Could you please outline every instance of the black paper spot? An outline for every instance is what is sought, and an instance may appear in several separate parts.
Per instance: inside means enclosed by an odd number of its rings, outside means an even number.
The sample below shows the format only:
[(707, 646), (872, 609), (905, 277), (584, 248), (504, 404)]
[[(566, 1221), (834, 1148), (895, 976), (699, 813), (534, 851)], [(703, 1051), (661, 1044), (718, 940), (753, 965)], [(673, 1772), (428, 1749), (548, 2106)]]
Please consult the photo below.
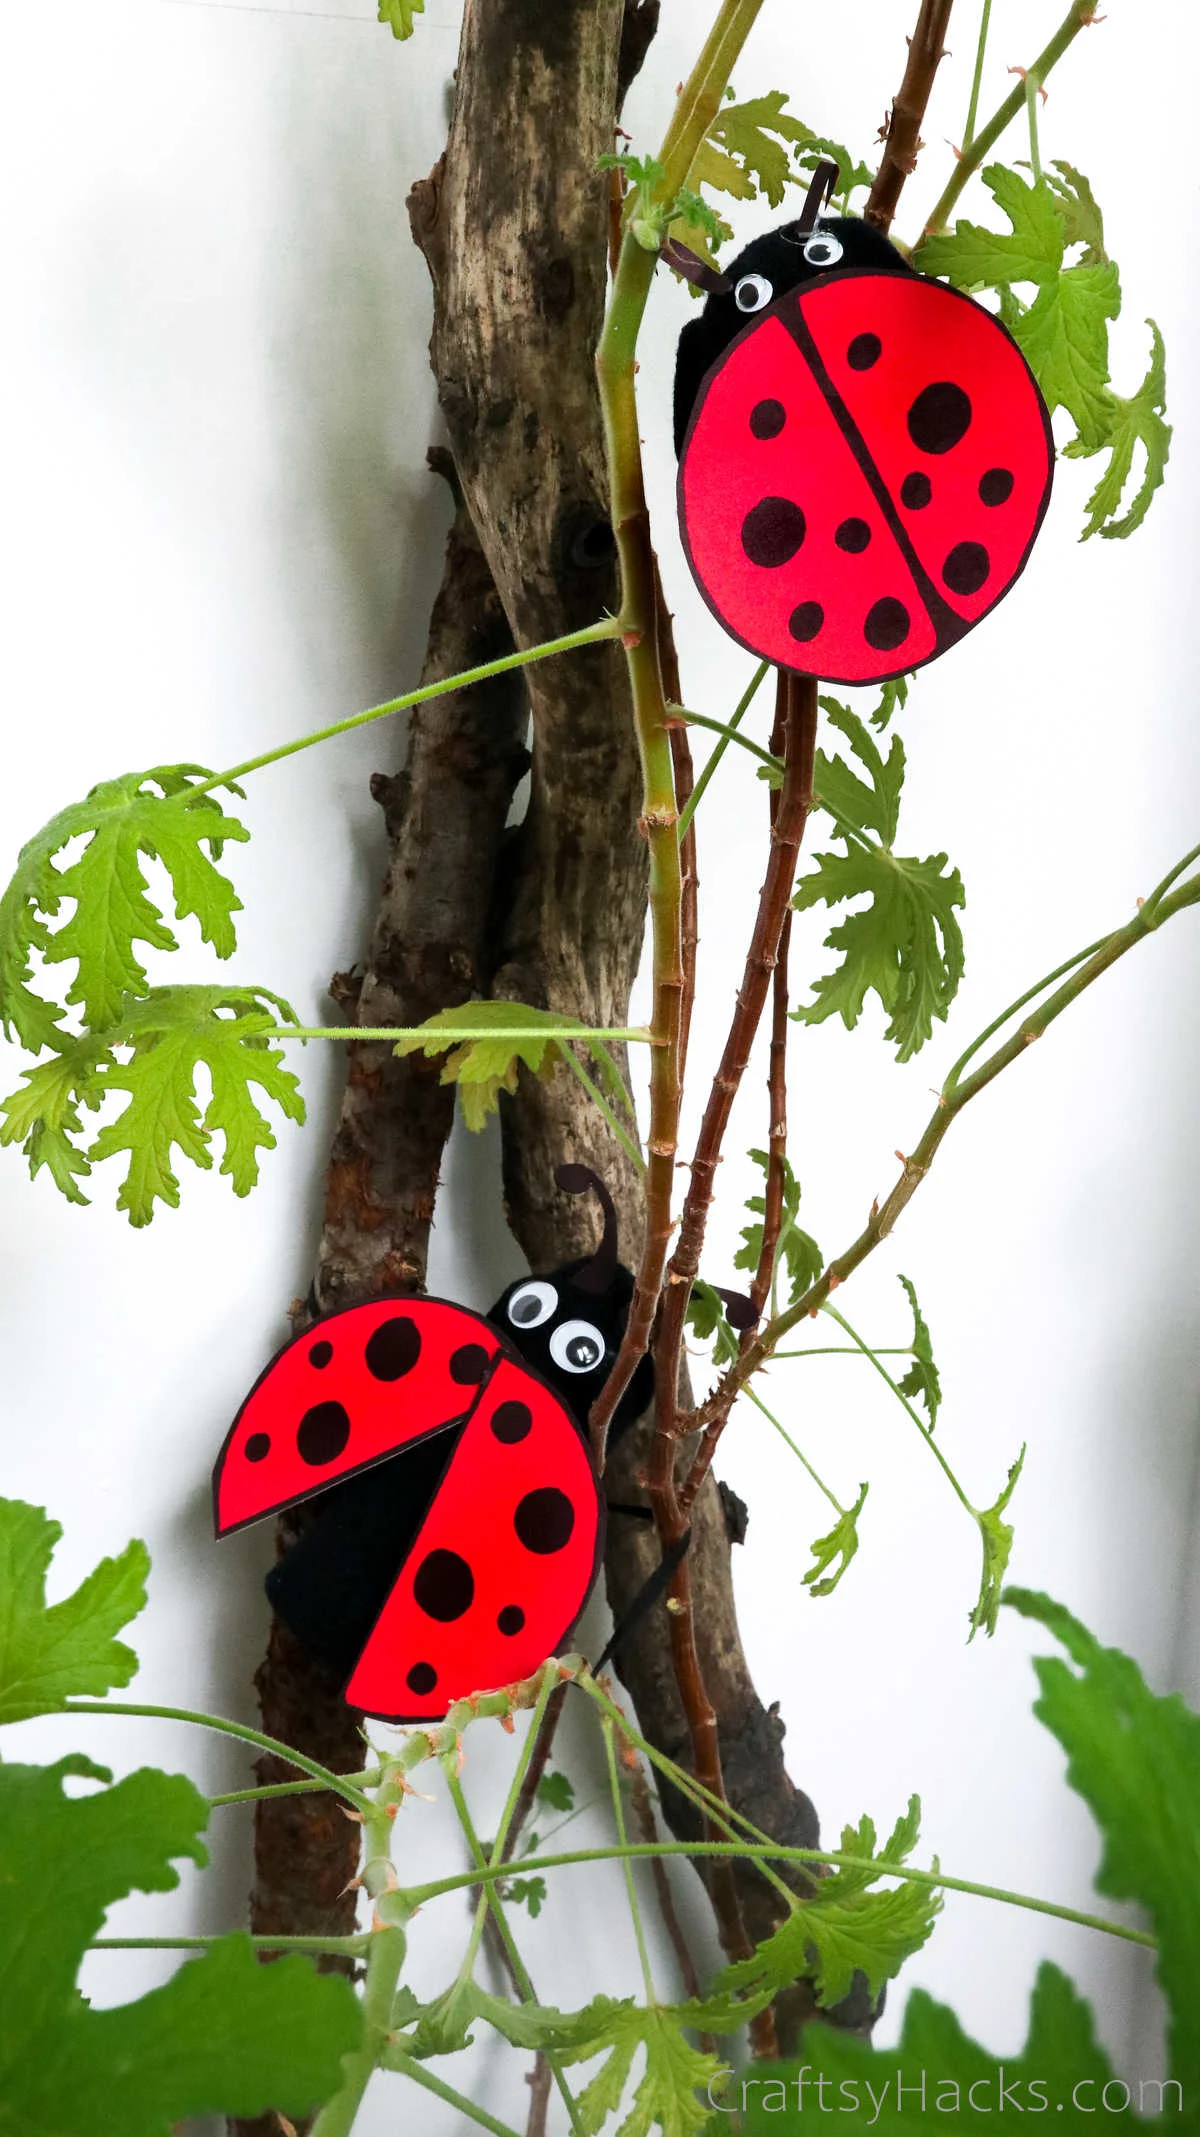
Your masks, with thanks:
[(370, 1337), (365, 1348), (365, 1362), (372, 1376), (384, 1382), (394, 1382), (411, 1370), (420, 1355), (421, 1337), (416, 1323), (408, 1316), (396, 1316), (381, 1324)]
[(751, 562), (763, 568), (776, 568), (790, 561), (801, 547), (806, 533), (806, 519), (800, 507), (790, 500), (772, 496), (763, 499), (750, 510), (743, 523), (741, 539), (744, 552)]
[(786, 412), (783, 404), (776, 399), (768, 398), (756, 403), (749, 416), (749, 426), (754, 437), (760, 440), (769, 440), (778, 436), (785, 426)]
[(918, 470), (906, 475), (901, 485), (900, 496), (902, 504), (909, 510), (921, 510), (930, 503), (932, 495), (932, 486), (928, 475)]
[(333, 1356), (333, 1344), (326, 1340), (319, 1340), (312, 1345), (308, 1354), (310, 1363), (318, 1370), (324, 1369), (330, 1362)]
[(451, 1379), (458, 1385), (476, 1385), (484, 1378), (488, 1364), (488, 1353), (481, 1344), (468, 1344), (460, 1347), (452, 1354), (449, 1367)]
[(946, 557), (942, 574), (944, 582), (951, 590), (961, 595), (974, 595), (985, 583), (990, 573), (990, 559), (986, 548), (981, 544), (967, 541), (955, 545)]
[(859, 517), (849, 517), (841, 522), (835, 532), (834, 538), (836, 546), (849, 554), (859, 554), (866, 550), (871, 540), (871, 528), (865, 520)]
[(501, 1609), (498, 1615), (497, 1624), (499, 1631), (506, 1636), (513, 1636), (521, 1631), (525, 1624), (525, 1613), (518, 1605), (511, 1604)]
[(408, 1672), (406, 1681), (409, 1689), (419, 1697), (432, 1692), (437, 1682), (437, 1672), (430, 1663), (422, 1661), (413, 1665)]
[(528, 1405), (516, 1400), (509, 1400), (499, 1405), (491, 1421), (491, 1429), (497, 1440), (504, 1444), (514, 1444), (526, 1438), (532, 1426), (532, 1416)]
[(907, 428), (913, 443), (923, 452), (939, 455), (950, 451), (965, 435), (971, 423), (972, 407), (967, 393), (952, 381), (937, 381), (923, 389), (910, 406), (907, 417)]
[(854, 337), (847, 348), (847, 361), (851, 369), (864, 372), (875, 364), (881, 353), (881, 341), (875, 333), (865, 332)]
[(335, 1459), (344, 1449), (350, 1436), (350, 1418), (342, 1404), (334, 1400), (312, 1406), (305, 1412), (297, 1431), (297, 1448), (302, 1459), (311, 1466), (321, 1466)]
[(987, 470), (980, 479), (978, 491), (981, 500), (987, 507), (995, 507), (1007, 502), (1013, 491), (1014, 477), (1011, 471), (1005, 468), (995, 467)]
[(261, 1461), (269, 1454), (271, 1444), (269, 1435), (260, 1431), (250, 1435), (244, 1449), (245, 1458), (254, 1464)]
[(518, 1538), (529, 1551), (542, 1555), (550, 1555), (564, 1548), (571, 1536), (575, 1522), (575, 1511), (569, 1499), (559, 1488), (546, 1486), (527, 1493), (518, 1504), (514, 1517), (514, 1525)]
[(822, 606), (816, 602), (803, 602), (794, 609), (789, 619), (789, 632), (797, 642), (805, 644), (811, 641), (823, 627), (824, 613)]
[(884, 597), (872, 604), (864, 623), (864, 636), (868, 645), (877, 650), (888, 651), (898, 648), (909, 634), (910, 624), (909, 612), (901, 601), (893, 597)]
[(453, 1622), (465, 1614), (473, 1602), (475, 1590), (474, 1578), (469, 1563), (457, 1553), (443, 1548), (429, 1552), (418, 1569), (414, 1581), (414, 1596), (419, 1607), (429, 1616), (440, 1622)]

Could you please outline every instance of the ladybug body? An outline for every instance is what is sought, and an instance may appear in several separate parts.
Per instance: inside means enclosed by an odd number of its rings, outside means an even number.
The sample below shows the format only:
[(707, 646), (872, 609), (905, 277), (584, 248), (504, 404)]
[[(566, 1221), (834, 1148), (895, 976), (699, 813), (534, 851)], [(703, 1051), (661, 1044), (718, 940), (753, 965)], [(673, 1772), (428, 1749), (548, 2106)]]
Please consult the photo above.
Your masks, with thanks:
[[(603, 1540), (603, 1506), (584, 1428), (589, 1407), (611, 1367), (627, 1313), (633, 1278), (616, 1260), (615, 1212), (599, 1182), (580, 1168), (564, 1167), (559, 1181), (576, 1192), (595, 1185), (605, 1207), (605, 1236), (596, 1254), (549, 1277), (510, 1284), (488, 1318), (432, 1297), (374, 1300), (317, 1322), (278, 1353), (249, 1394), (227, 1436), (214, 1472), (215, 1528), (221, 1536), (320, 1493), (317, 1517), (266, 1576), (267, 1593), (278, 1616), (346, 1681), (346, 1700), (377, 1718), (400, 1722), (438, 1719), (456, 1698), (521, 1679), (564, 1644), (598, 1572)], [(632, 1420), (649, 1400), (653, 1369), (644, 1360), (618, 1411), (617, 1426)]]
[(971, 299), (912, 270), (886, 238), (855, 218), (825, 218), (806, 232), (793, 225), (753, 242), (731, 267), (728, 290), (712, 296), (680, 338), (675, 397), (679, 513), (686, 554), (703, 597), (732, 636), (779, 667), (841, 683), (879, 682), (917, 668), (956, 642), (1006, 593), (1024, 565), (1048, 503), (1054, 449), (1045, 405), (1023, 355), (995, 317)]

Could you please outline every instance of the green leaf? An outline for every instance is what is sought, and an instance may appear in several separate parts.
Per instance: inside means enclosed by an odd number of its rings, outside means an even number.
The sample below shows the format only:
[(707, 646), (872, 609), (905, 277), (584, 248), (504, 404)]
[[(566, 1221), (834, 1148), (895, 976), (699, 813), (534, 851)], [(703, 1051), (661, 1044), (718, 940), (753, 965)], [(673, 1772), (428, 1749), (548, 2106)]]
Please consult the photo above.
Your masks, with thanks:
[(943, 853), (922, 860), (854, 847), (845, 855), (817, 854), (817, 870), (802, 878), (793, 901), (799, 911), (821, 902), (831, 905), (865, 896), (871, 903), (832, 929), (825, 939), (826, 946), (842, 953), (839, 968), (814, 982), (814, 1000), (792, 1012), (796, 1019), (814, 1024), (839, 1013), (848, 1029), (855, 1027), (869, 991), (876, 993), (889, 1017), (886, 1037), (896, 1045), (899, 1061), (909, 1060), (931, 1036), (933, 1019), (945, 1019), (964, 970), (963, 940), (954, 910), (966, 903), (961, 878)]
[(91, 1174), (89, 1156), (75, 1139), (84, 1132), (79, 1110), (81, 1103), (95, 1110), (100, 1102), (98, 1071), (112, 1064), (112, 1052), (102, 1041), (86, 1035), (73, 1041), (56, 1041), (64, 1050), (22, 1072), (22, 1087), (0, 1104), (0, 1145), (21, 1143), (33, 1179), (44, 1165), (67, 1200), (86, 1206), (88, 1201), (75, 1182)]
[(881, 733), (887, 727), (895, 712), (906, 705), (911, 680), (906, 676), (900, 676), (882, 684), (879, 703), (868, 716), (871, 726)]
[(857, 1522), (868, 1492), (868, 1484), (863, 1482), (853, 1507), (841, 1510), (832, 1530), (809, 1545), (814, 1562), (802, 1578), (802, 1583), (809, 1586), (813, 1597), (826, 1597), (834, 1591), (859, 1548)]
[(359, 2043), (362, 2019), (350, 1984), (293, 1955), (261, 1967), (246, 1935), (224, 1937), (160, 1988), (128, 2004), (93, 2011), (75, 1986), (82, 1957), (114, 1903), (132, 1891), (167, 1892), (179, 1885), (173, 1858), (203, 1860), (207, 1802), (185, 1778), (145, 1769), (96, 1794), (67, 1796), (63, 1779), (98, 1770), (71, 1758), (51, 1768), (0, 1767), (0, 2134), (55, 2133), (55, 2137), (168, 2137), (173, 2123), (200, 2114), (258, 2115), (273, 2107), (295, 2117), (329, 2096), (340, 2083), (340, 2058)]
[[(31, 1051), (62, 1044), (52, 1028), (62, 1014), (28, 993), (29, 952), (37, 948), (47, 964), (73, 961), (77, 968), (66, 1001), (79, 1005), (87, 1028), (102, 1031), (118, 1017), (124, 994), (144, 990), (147, 975), (135, 951), (140, 942), (160, 950), (174, 950), (178, 943), (149, 892), (140, 862), (143, 854), (161, 861), (171, 879), (177, 919), (196, 917), (203, 938), (222, 959), (232, 954), (236, 941), (232, 915), (241, 907), (230, 881), (214, 866), (228, 840), (247, 841), (247, 829), (224, 811), (215, 794), (196, 793), (196, 785), (212, 776), (203, 767), (184, 764), (124, 775), (96, 786), (83, 801), (62, 811), (20, 851), (15, 874), (0, 904), (0, 1019)], [(78, 837), (86, 842), (76, 858), (60, 870), (53, 857)], [(74, 913), (61, 927), (51, 928), (65, 898), (76, 901)]]
[(144, 1608), (149, 1559), (144, 1543), (132, 1541), (118, 1558), (102, 1560), (70, 1597), (48, 1607), (45, 1596), (46, 1575), (63, 1530), (40, 1507), (0, 1498), (0, 1724), (62, 1709), (70, 1695), (99, 1697), (128, 1684), (138, 1669), (134, 1651), (113, 1637)]
[(1014, 1529), (1000, 1518), (1008, 1505), (1022, 1470), (1026, 1449), (1022, 1446), (1020, 1453), (1010, 1468), (1005, 1486), (991, 1508), (976, 1513), (983, 1549), (983, 1562), (979, 1597), (970, 1616), (969, 1642), (981, 1628), (990, 1636), (995, 1633), (1002, 1585), (1011, 1553)]
[(537, 1919), (547, 1898), (547, 1887), (545, 1879), (539, 1875), (518, 1878), (503, 1881), (502, 1896), (507, 1903), (527, 1906), (531, 1919)]
[(906, 762), (903, 744), (898, 736), (893, 737), (886, 760), (864, 722), (844, 704), (830, 697), (818, 699), (831, 727), (845, 736), (852, 753), (868, 775), (865, 782), (844, 759), (818, 750), (814, 770), (814, 797), (818, 805), (833, 816), (841, 828), (847, 825), (858, 831), (874, 833), (886, 848), (891, 846), (896, 835)]
[(1103, 219), (1088, 180), (1070, 162), (1055, 160), (1044, 172), (1044, 178), (1055, 197), (1063, 224), (1066, 248), (1083, 247), (1082, 257), (1076, 264), (1094, 266), (1106, 264), (1108, 257), (1104, 244)]
[(806, 144), (812, 140), (811, 130), (783, 109), (789, 100), (786, 93), (776, 90), (742, 102), (723, 103), (716, 115), (689, 174), (693, 185), (705, 184), (743, 200), (763, 193), (772, 207), (780, 206), (788, 184), (798, 182), (789, 164), (786, 144)]
[(930, 1332), (921, 1312), (915, 1288), (910, 1279), (901, 1274), (899, 1280), (907, 1295), (912, 1312), (914, 1325), (912, 1343), (913, 1363), (898, 1384), (903, 1393), (925, 1405), (931, 1432), (935, 1426), (942, 1396), (938, 1370), (933, 1356)]
[[(789, 1161), (785, 1157), (782, 1217), (772, 1280), (772, 1290), (780, 1273), (786, 1273), (788, 1289), (787, 1304), (792, 1304), (814, 1283), (825, 1267), (819, 1244), (797, 1223), (801, 1189)], [(743, 1227), (741, 1236), (743, 1243), (734, 1258), (735, 1269), (757, 1271), (763, 1243), (764, 1221)], [(765, 1221), (765, 1194), (747, 1197), (746, 1210)], [(756, 1148), (748, 1154), (766, 1175), (769, 1168), (769, 1154)]]
[(1032, 283), (1040, 289), (1053, 287), (1059, 281), (1067, 239), (1062, 207), (1048, 183), (1026, 183), (1017, 172), (995, 162), (981, 171), (982, 180), (1012, 227), (1009, 233), (999, 233), (961, 219), (952, 231), (924, 237), (915, 250), (913, 263), (922, 273), (945, 278), (962, 290)]
[(844, 145), (830, 138), (811, 135), (803, 148), (796, 151), (797, 168), (806, 173), (813, 173), (820, 161), (830, 157), (839, 166), (839, 176), (834, 199), (842, 213), (849, 212), (852, 194), (859, 189), (869, 190), (873, 182), (874, 170), (865, 163), (854, 159)]
[(424, 12), (425, 0), (378, 0), (378, 22), (391, 27), (394, 37), (401, 42), (413, 35), (415, 15)]
[(919, 1804), (915, 1796), (882, 1850), (876, 1856), (874, 1827), (869, 1818), (843, 1832), (841, 1852), (872, 1856), (874, 1870), (842, 1870), (816, 1881), (811, 1898), (794, 1900), (791, 1914), (749, 1957), (724, 1968), (715, 1982), (716, 1991), (740, 1991), (763, 2001), (798, 1978), (812, 1978), (818, 2002), (829, 2007), (849, 1993), (855, 1974), (861, 1972), (874, 1995), (928, 1939), (942, 1902), (935, 1889), (909, 1881), (881, 1890), (868, 1890), (892, 1866), (904, 1862), (918, 1839)]
[(573, 1784), (565, 1774), (555, 1771), (548, 1771), (539, 1778), (536, 1789), (536, 1802), (560, 1813), (570, 1813), (575, 1807), (575, 1793)]
[(799, 2129), (836, 2112), (839, 2131), (871, 2131), (874, 2137), (924, 2137), (924, 2133), (988, 2132), (1006, 2110), (1003, 2128), (1020, 2116), (1052, 2115), (1055, 2137), (1084, 2133), (1101, 2114), (1104, 2128), (1146, 2127), (1118, 2104), (1125, 2090), (1117, 2080), (1113, 2103), (1100, 2104), (1116, 2073), (1096, 2038), (1093, 2016), (1068, 1979), (1049, 1963), (1040, 1969), (1032, 1998), (1029, 2031), (1024, 2049), (1000, 2061), (966, 2034), (951, 2011), (918, 1988), (909, 1995), (898, 2047), (883, 2051), (825, 2024), (806, 2027), (798, 2062), (756, 2065), (733, 2093), (746, 2101), (741, 2127), (745, 2137), (770, 2137), (794, 2125), (779, 2118), (784, 2107), (793, 2112)]
[(1069, 1660), (1043, 1656), (1034, 1663), (1042, 1693), (1033, 1710), (1068, 1753), (1067, 1780), (1089, 1806), (1104, 1836), (1104, 1850), (1095, 1881), (1098, 1891), (1118, 1900), (1136, 1900), (1147, 1912), (1159, 1943), (1158, 1978), (1170, 2008), (1170, 2070), (1190, 2106), (1200, 2095), (1200, 2034), (1195, 2023), (1200, 1989), (1200, 1718), (1176, 1695), (1162, 1697), (1150, 1692), (1135, 1662), (1118, 1650), (1105, 1648), (1065, 1610), (1045, 1596), (1010, 1588), (1002, 1600), (1023, 1616), (1044, 1624), (1066, 1650)]
[(1107, 321), (1118, 317), (1121, 299), (1117, 266), (1111, 262), (1101, 267), (1075, 267), (1060, 275), (1054, 283), (1040, 290), (1034, 304), (1015, 322), (1012, 331), (1039, 384), (1051, 415), (1061, 406), (1074, 421), (1081, 446), (1096, 451), (1106, 442), (1110, 415)]
[[(514, 1092), (521, 1063), (547, 1083), (553, 1076), (563, 1033), (577, 1032), (579, 1019), (509, 1001), (472, 1000), (455, 1009), (440, 1011), (420, 1026), (422, 1036), (400, 1041), (394, 1051), (399, 1055), (423, 1052), (428, 1059), (449, 1052), (439, 1081), (458, 1085), (465, 1125), (474, 1132), (482, 1128), (489, 1114), (497, 1111), (500, 1091)], [(465, 1042), (441, 1034), (448, 1025), (452, 1031), (465, 1025), (485, 1035)]]
[(406, 2024), (415, 2017), (417, 2025), (404, 2051), (421, 2059), (458, 2052), (472, 2043), (475, 2037), (470, 2028), (480, 2019), (489, 2024), (514, 2046), (534, 2049), (555, 2043), (567, 2021), (559, 2010), (535, 2004), (518, 2004), (490, 1993), (469, 1977), (456, 1979), (442, 1995), (408, 2015)]
[[(1108, 449), (1109, 463), (1087, 502), (1088, 519), (1082, 539), (1098, 533), (1105, 539), (1124, 539), (1144, 522), (1153, 494), (1163, 483), (1173, 430), (1165, 420), (1165, 349), (1156, 322), (1148, 320), (1152, 336), (1150, 367), (1136, 394), (1128, 400), (1109, 392), (1107, 399), (1107, 434), (1102, 448), (1091, 448), (1079, 437), (1065, 447), (1067, 457), (1088, 457), (1093, 450)], [(1117, 519), (1139, 443), (1143, 450), (1144, 462), (1141, 482), (1126, 513)]]
[(570, 2039), (558, 2051), (568, 2065), (604, 2053), (607, 2060), (577, 2098), (582, 2127), (591, 2137), (618, 2108), (636, 2058), (644, 2055), (644, 2069), (629, 2110), (615, 2137), (645, 2137), (655, 2127), (666, 2137), (694, 2137), (706, 2124), (711, 2106), (706, 2093), (721, 2068), (717, 2058), (694, 2049), (686, 2038), (684, 2027), (698, 2022), (685, 2007), (642, 2006), (599, 1997), (575, 2018)]
[[(143, 1001), (128, 1003), (117, 1044), (133, 1047), (129, 1060), (102, 1065), (84, 1088), (89, 1105), (115, 1092), (126, 1092), (130, 1101), (118, 1118), (103, 1127), (87, 1155), (91, 1164), (127, 1153), (130, 1162), (116, 1201), (136, 1228), (151, 1222), (156, 1200), (178, 1207), (179, 1183), (171, 1168), (175, 1147), (201, 1169), (211, 1168), (211, 1138), (218, 1133), (225, 1143), (220, 1172), (230, 1178), (235, 1194), (245, 1196), (258, 1181), (258, 1150), (274, 1148), (276, 1137), (252, 1095), (255, 1087), (276, 1103), (286, 1117), (302, 1123), (305, 1111), (297, 1080), (267, 1036), (280, 1028), (275, 1012), (294, 1022), (294, 1014), (284, 1000), (262, 988), (176, 987), (153, 989)], [(195, 1093), (196, 1073), (207, 1071), (212, 1094), (202, 1117)]]
[(698, 1341), (715, 1339), (711, 1362), (720, 1367), (735, 1362), (739, 1354), (739, 1340), (728, 1322), (723, 1302), (716, 1290), (702, 1279), (698, 1277), (693, 1284), (686, 1314), (686, 1326)]

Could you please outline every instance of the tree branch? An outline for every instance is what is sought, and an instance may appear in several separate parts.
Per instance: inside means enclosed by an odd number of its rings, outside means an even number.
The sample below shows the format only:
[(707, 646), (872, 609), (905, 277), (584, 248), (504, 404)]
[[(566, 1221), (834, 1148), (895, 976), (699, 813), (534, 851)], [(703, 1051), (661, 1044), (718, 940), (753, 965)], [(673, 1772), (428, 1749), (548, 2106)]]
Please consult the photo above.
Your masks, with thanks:
[(920, 130), (944, 50), (944, 39), (954, 0), (921, 0), (916, 26), (910, 39), (905, 74), (889, 114), (883, 155), (864, 210), (865, 219), (886, 234), (892, 225), (906, 179), (914, 172), (921, 145)]

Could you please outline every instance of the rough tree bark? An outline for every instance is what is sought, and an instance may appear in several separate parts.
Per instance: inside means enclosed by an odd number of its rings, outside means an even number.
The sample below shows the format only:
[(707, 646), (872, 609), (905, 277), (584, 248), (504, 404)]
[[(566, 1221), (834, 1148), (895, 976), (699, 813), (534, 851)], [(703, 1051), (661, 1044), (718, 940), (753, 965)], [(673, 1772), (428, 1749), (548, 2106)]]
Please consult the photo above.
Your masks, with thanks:
[[(595, 166), (657, 22), (658, 0), (467, 0), (447, 152), (410, 198), (410, 218), (435, 288), (431, 356), (460, 492), (423, 673), (427, 680), (585, 625), (616, 605), (617, 589), (593, 362), (605, 297), (609, 193)], [(606, 1024), (624, 1024), (646, 918), (646, 863), (638, 821), (640, 787), (625, 672), (619, 649), (606, 644), (438, 701), (414, 713), (404, 771), (373, 785), (386, 813), (393, 851), (363, 977), (334, 982), (348, 1018), (366, 1024), (415, 1024), (439, 1009), (489, 992)], [(366, 1044), (350, 1048), (349, 1079), (330, 1162), (313, 1304), (323, 1311), (422, 1285), (438, 1172), (453, 1107), (434, 1064)], [(698, 1641), (730, 1802), (786, 1845), (816, 1845), (817, 1815), (783, 1764), (784, 1723), (756, 1692), (737, 1629), (725, 1508), (710, 1474), (693, 1506), (691, 1560)], [(638, 1184), (575, 1079), (562, 1070), (549, 1085), (524, 1075), (503, 1116), (505, 1198), (512, 1229), (536, 1271), (551, 1268), (593, 1244), (593, 1218), (553, 1186), (554, 1167), (570, 1156), (606, 1174), (619, 1207), (625, 1258), (636, 1258), (642, 1222)], [(253, 1927), (262, 1932), (344, 1933), (351, 1925), (358, 1831), (317, 1795), (258, 1806)], [(345, 1771), (359, 1764), (361, 1740), (328, 1675), (277, 1625), (258, 1680), (266, 1728)], [(685, 1766), (691, 1747), (660, 1607), (622, 1650), (621, 1670), (647, 1737)], [(613, 1613), (620, 1618), (658, 1560), (651, 1524), (612, 1520), (605, 1575)], [(644, 1501), (645, 1427), (613, 1450), (609, 1497)], [(778, 1901), (752, 1868), (737, 1877), (747, 1931), (757, 1941), (778, 1919)], [(534, 733), (531, 796), (519, 833), (504, 837), (530, 710)], [(935, 33), (921, 54), (927, 95), (949, 6), (926, 0), (921, 19)], [(784, 2051), (814, 2004), (801, 1983), (779, 2010)], [(874, 2015), (865, 1994), (824, 2018), (867, 2031)], [(668, 1793), (663, 1808), (677, 1836), (697, 1836), (690, 1807)], [(235, 2125), (244, 2137), (279, 2137), (276, 2117)], [(902, 116), (915, 141), (924, 101), (912, 97)]]

